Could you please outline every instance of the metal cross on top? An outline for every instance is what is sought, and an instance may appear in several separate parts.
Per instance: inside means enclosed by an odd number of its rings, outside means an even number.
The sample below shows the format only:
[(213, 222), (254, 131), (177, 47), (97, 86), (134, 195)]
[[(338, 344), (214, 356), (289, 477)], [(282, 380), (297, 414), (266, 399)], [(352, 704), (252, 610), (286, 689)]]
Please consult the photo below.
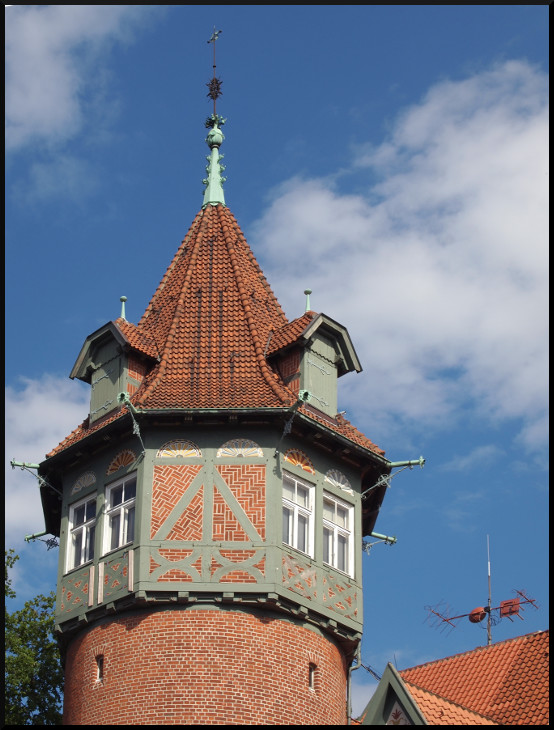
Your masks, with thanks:
[(216, 77), (216, 41), (219, 37), (221, 30), (216, 30), (214, 25), (214, 31), (211, 37), (206, 43), (213, 43), (214, 52), (213, 71), (213, 77), (211, 81), (206, 84), (209, 88), (208, 97), (212, 99), (214, 104), (213, 113), (214, 117), (216, 117), (216, 100), (222, 95), (221, 86), (221, 80)]

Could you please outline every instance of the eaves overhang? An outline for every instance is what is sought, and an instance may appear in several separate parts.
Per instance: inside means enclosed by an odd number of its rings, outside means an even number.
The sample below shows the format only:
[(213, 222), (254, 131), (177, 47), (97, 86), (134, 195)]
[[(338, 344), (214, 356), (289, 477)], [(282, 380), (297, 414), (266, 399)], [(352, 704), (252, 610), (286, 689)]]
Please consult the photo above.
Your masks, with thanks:
[(362, 372), (362, 367), (347, 329), (342, 325), (323, 313), (320, 313), (310, 322), (302, 334), (302, 338), (307, 342), (318, 330), (324, 335), (330, 336), (338, 344), (342, 366), (339, 370), (339, 376), (351, 371)]
[(87, 337), (82, 347), (69, 376), (72, 380), (76, 378), (90, 383), (90, 369), (87, 364), (89, 354), (92, 347), (103, 341), (113, 338), (118, 345), (122, 348), (128, 343), (126, 339), (113, 322), (108, 322)]
[[(156, 359), (155, 355), (142, 345), (132, 344), (127, 337), (122, 331), (116, 322), (110, 321), (88, 336), (85, 341), (80, 351), (69, 377), (73, 379), (77, 378), (85, 382), (90, 383), (91, 379), (91, 374), (95, 367), (89, 356), (93, 347), (112, 339), (122, 351), (134, 350), (142, 356), (152, 361)], [(136, 327), (124, 321), (120, 320), (123, 324), (140, 338), (141, 336)]]
[(391, 462), (383, 456), (367, 446), (357, 443), (347, 436), (317, 420), (301, 412), (300, 411), (296, 417), (298, 421), (308, 427), (325, 435), (329, 439), (335, 441), (337, 444), (362, 457), (369, 458), (370, 461), (389, 470)]

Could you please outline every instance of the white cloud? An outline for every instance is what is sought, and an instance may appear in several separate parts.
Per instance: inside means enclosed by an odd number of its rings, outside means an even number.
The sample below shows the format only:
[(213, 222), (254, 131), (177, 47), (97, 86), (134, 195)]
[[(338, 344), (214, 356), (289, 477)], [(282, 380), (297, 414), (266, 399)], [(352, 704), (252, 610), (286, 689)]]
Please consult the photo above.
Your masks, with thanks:
[(473, 470), (482, 466), (490, 466), (498, 462), (501, 457), (505, 456), (505, 452), (500, 448), (493, 444), (488, 444), (475, 447), (467, 454), (462, 456), (458, 455), (452, 455), (447, 462), (440, 467), (443, 471), (464, 471)]
[(444, 82), (432, 88), (423, 100), (400, 116), (389, 138), (378, 148), (365, 148), (352, 165), (351, 174), (359, 191), (367, 172), (380, 180), (357, 195), (347, 191), (344, 170), (334, 181), (292, 179), (275, 191), (271, 205), (254, 227), (255, 249), (267, 252), (263, 265), (269, 280), (281, 283), (276, 293), (291, 318), (301, 313), (303, 288), (312, 288), (311, 306), (347, 325), (365, 370), (362, 379), (346, 379), (342, 397), (353, 410), (359, 400), (374, 421), (408, 420), (426, 426), (455, 422), (462, 407), (473, 409), (474, 418), (521, 422), (521, 443), (528, 449), (544, 446), (548, 360), (547, 334), (548, 248), (548, 117), (546, 76), (523, 62), (509, 62), (460, 82)]
[(8, 151), (14, 151), (33, 143), (52, 145), (62, 142), (78, 134), (86, 123), (90, 94), (96, 92), (95, 85), (103, 68), (109, 45), (115, 42), (129, 42), (139, 21), (154, 12), (150, 6), (98, 5), (16, 6), (6, 17), (6, 73), (5, 77), (6, 145)]
[(89, 390), (76, 381), (47, 375), (37, 380), (25, 378), (20, 379), (21, 388), (7, 387), (5, 393), (6, 402), (5, 431), (6, 435), (5, 500), (6, 528), (5, 534), (6, 546), (15, 548), (19, 552), (25, 535), (40, 532), (45, 528), (37, 480), (31, 474), (17, 467), (13, 470), (9, 462), (13, 459), (19, 462), (38, 463), (44, 460), (46, 453), (50, 451), (84, 420), (88, 412)]

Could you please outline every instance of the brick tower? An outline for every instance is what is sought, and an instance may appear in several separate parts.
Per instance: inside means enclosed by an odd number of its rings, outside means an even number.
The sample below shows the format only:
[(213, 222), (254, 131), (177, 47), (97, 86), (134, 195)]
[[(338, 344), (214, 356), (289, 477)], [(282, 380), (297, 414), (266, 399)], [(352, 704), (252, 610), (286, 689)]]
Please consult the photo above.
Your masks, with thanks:
[(210, 151), (204, 202), (138, 324), (127, 322), (125, 314), (88, 335), (70, 375), (91, 385), (90, 411), (86, 420), (52, 451), (39, 466), (46, 530), (60, 538), (56, 623), (65, 666), (64, 724), (260, 724), (347, 724), (350, 670), (362, 633), (362, 536), (371, 535), (386, 487), (380, 478), (392, 469), (381, 450), (337, 412), (337, 379), (361, 367), (347, 330), (327, 315), (309, 310), (288, 322), (223, 196), (220, 155), (223, 120), (213, 110), (207, 141)]

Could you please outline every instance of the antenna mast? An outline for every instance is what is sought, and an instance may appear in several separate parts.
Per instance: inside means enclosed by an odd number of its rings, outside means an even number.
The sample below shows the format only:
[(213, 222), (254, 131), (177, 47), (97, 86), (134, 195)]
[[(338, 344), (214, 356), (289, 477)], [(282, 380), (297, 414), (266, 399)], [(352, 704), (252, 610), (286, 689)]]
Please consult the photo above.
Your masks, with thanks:
[(492, 645), (491, 618), (491, 610), (492, 606), (491, 593), (491, 575), (490, 556), (489, 535), (487, 535), (487, 547), (488, 569), (488, 601), (487, 624), (487, 641), (488, 645)]

